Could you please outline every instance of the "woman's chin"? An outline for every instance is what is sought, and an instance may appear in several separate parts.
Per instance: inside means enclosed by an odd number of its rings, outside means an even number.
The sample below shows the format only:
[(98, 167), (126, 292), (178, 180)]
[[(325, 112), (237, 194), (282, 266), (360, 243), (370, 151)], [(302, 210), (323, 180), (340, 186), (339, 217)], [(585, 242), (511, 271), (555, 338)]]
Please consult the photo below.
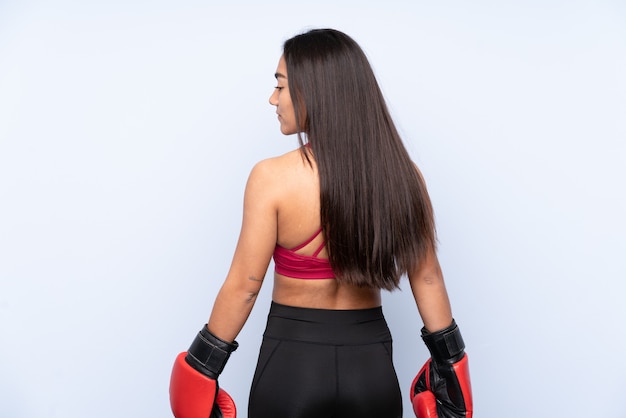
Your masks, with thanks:
[(290, 129), (286, 127), (281, 126), (280, 130), (283, 135), (292, 135), (296, 133), (296, 131), (292, 129)]

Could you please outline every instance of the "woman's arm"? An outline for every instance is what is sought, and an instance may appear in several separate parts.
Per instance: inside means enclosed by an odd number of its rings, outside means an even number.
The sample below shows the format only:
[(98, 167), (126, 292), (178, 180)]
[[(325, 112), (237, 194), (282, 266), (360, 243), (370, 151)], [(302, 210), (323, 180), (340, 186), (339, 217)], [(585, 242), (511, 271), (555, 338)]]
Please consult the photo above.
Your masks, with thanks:
[(239, 239), (229, 272), (216, 299), (207, 328), (202, 328), (187, 351), (179, 354), (174, 364), (170, 380), (170, 403), (175, 417), (207, 417), (217, 415), (225, 417), (235, 417), (236, 407), (231, 397), (218, 386), (217, 380), (232, 352), (236, 350), (238, 345), (234, 341), (249, 316), (261, 286), (275, 246), (277, 230), (277, 215), (275, 191), (278, 187), (270, 187), (276, 182), (272, 176), (271, 164), (261, 162), (253, 169), (248, 180), (244, 197), (243, 221)]
[(417, 417), (458, 417), (471, 418), (473, 413), (473, 404), (468, 361), (463, 340), (458, 327), (453, 320), (449, 301), (440, 266), (434, 250), (423, 259), (416, 271), (409, 275), (412, 291), (425, 327), (420, 334), (432, 357), (426, 362), (413, 381), (410, 398)]
[[(425, 327), (430, 333), (448, 327), (452, 321), (452, 316), (450, 304), (444, 282), (443, 275), (436, 253), (434, 246), (420, 261), (415, 271), (408, 273), (411, 289), (421, 317)], [(426, 187), (426, 182), (418, 166), (414, 164), (414, 167), (421, 183)]]
[(244, 198), (243, 220), (240, 235), (229, 272), (216, 298), (208, 324), (208, 328), (213, 334), (226, 341), (233, 341), (242, 329), (251, 311), (261, 287), (276, 244), (277, 230), (277, 205), (275, 180), (273, 164), (268, 161), (262, 161), (253, 168), (247, 183)]
[(452, 323), (452, 316), (450, 304), (445, 285), (441, 268), (438, 259), (434, 250), (423, 258), (419, 264), (417, 269), (409, 274), (409, 280), (413, 295), (425, 327), (428, 331), (433, 332), (446, 328)]

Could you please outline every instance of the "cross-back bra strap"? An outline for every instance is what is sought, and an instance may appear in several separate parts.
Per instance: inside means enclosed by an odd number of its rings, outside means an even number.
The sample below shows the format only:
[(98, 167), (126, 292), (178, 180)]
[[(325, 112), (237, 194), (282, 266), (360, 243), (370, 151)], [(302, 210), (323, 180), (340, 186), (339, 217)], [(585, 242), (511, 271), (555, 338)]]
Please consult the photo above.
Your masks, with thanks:
[[(320, 229), (308, 239), (304, 242), (296, 247), (290, 248), (290, 251), (294, 252), (301, 249), (310, 243), (322, 232), (322, 228), (320, 226)], [(324, 246), (325, 242), (320, 249), (318, 249), (315, 255), (317, 255), (321, 250)]]
[(319, 253), (325, 248), (326, 244), (326, 243), (324, 240), (319, 247), (317, 249), (312, 255), (312, 257), (318, 257)]

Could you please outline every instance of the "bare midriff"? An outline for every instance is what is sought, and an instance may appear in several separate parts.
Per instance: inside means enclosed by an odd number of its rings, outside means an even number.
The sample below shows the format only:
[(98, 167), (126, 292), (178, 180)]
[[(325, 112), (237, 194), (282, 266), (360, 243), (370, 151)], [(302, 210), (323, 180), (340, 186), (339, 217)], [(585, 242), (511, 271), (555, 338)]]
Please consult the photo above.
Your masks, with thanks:
[(277, 303), (292, 306), (321, 309), (333, 309), (340, 310), (373, 308), (381, 305), (381, 295), (379, 289), (365, 288), (339, 283), (335, 278), (307, 280), (291, 278), (275, 273), (272, 300)]

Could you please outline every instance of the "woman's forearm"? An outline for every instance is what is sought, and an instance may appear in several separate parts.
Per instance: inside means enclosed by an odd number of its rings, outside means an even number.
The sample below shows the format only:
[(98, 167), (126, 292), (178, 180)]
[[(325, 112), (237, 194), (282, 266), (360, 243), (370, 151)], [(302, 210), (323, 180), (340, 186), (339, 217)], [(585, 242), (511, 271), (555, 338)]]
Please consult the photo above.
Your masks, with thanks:
[(231, 342), (235, 339), (245, 324), (256, 301), (259, 290), (258, 286), (242, 286), (232, 285), (227, 281), (223, 285), (216, 298), (208, 323), (207, 327), (213, 334), (226, 341)]
[(433, 332), (440, 330), (449, 326), (452, 321), (451, 307), (445, 286), (443, 280), (438, 280), (430, 281), (426, 278), (423, 282), (413, 287), (414, 296), (417, 304), (420, 315), (427, 330)]
[(409, 278), (413, 295), (425, 327), (428, 331), (432, 332), (440, 330), (449, 326), (452, 321), (452, 315), (450, 303), (444, 281), (442, 272), (436, 256), (432, 254), (424, 260), (419, 270), (413, 273)]

